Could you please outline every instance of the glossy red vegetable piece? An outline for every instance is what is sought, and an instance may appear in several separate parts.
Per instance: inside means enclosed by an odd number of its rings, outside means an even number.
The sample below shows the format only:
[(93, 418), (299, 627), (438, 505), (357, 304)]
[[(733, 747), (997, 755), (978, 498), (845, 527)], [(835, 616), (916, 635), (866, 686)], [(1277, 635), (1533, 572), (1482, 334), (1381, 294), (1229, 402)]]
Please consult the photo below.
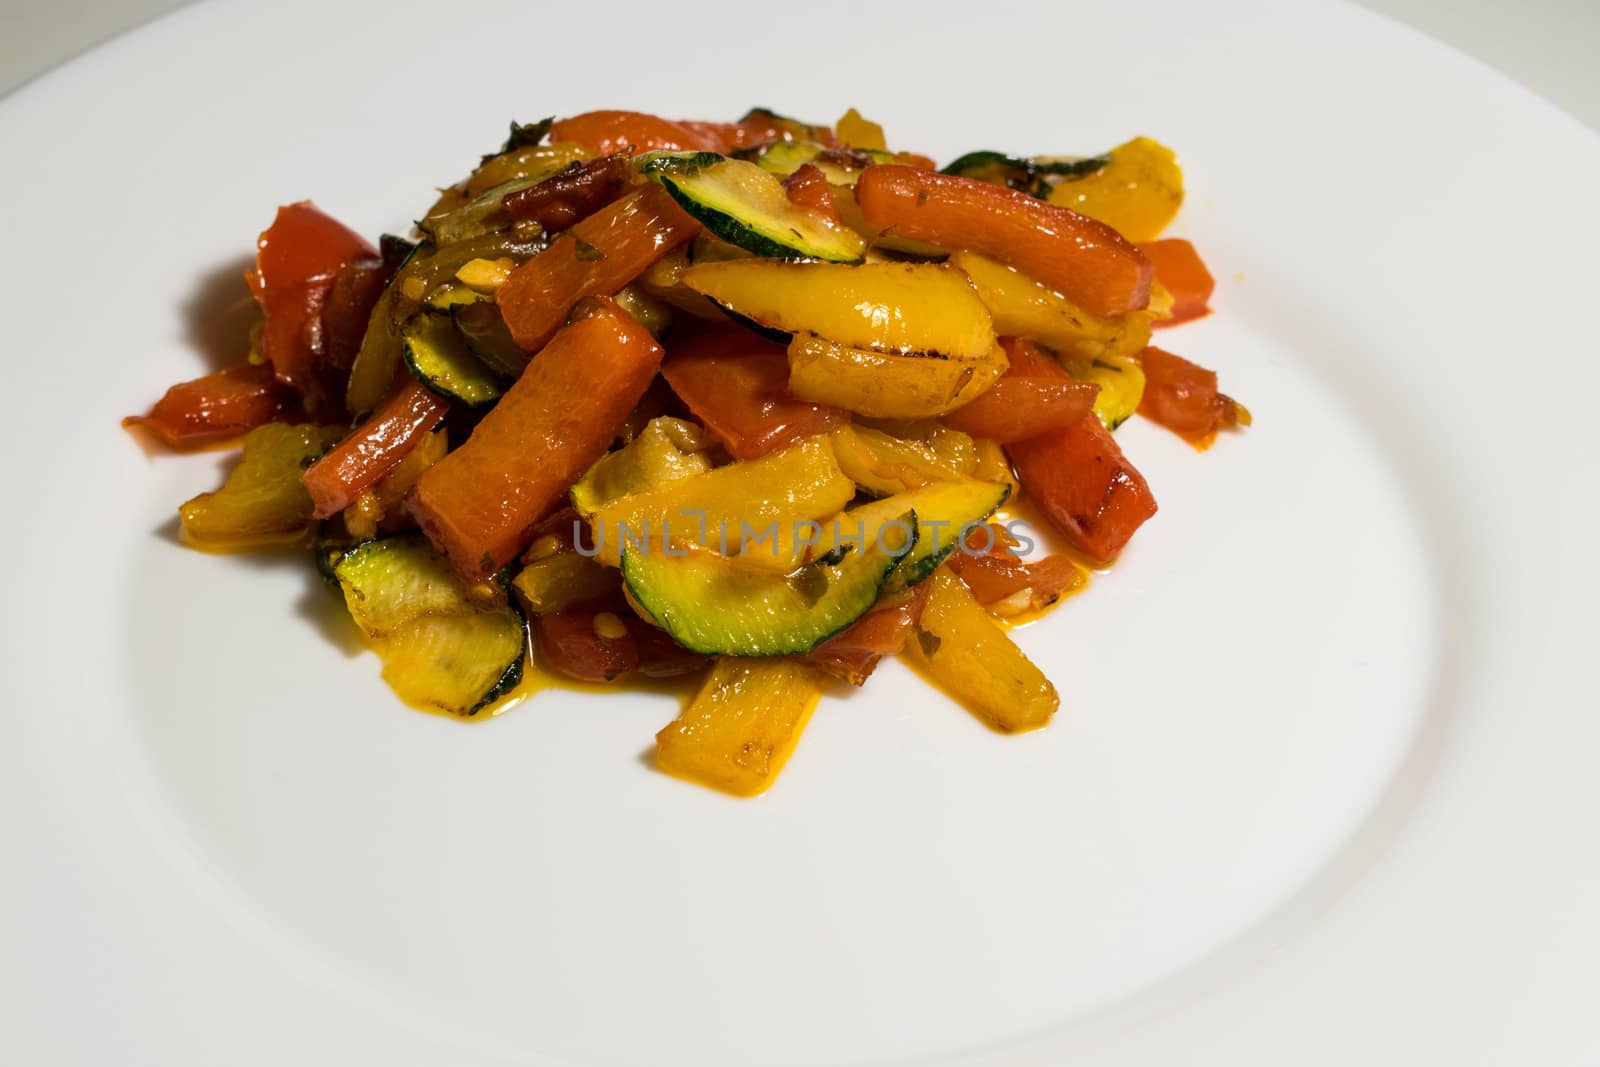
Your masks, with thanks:
[(192, 446), (233, 438), (295, 409), (297, 399), (292, 389), (277, 380), (270, 366), (241, 361), (222, 370), (170, 387), (147, 414), (125, 417), (124, 427), (140, 426), (153, 432), (172, 448)]
[(948, 248), (974, 251), (1003, 261), (1096, 314), (1110, 316), (1147, 306), (1153, 269), (1147, 257), (1108, 225), (1007, 187), (898, 164), (868, 166), (855, 189), (867, 225), (888, 234), (925, 241)]
[(1147, 383), (1137, 412), (1197, 444), (1206, 444), (1219, 430), (1249, 424), (1249, 413), (1232, 398), (1217, 391), (1217, 374), (1183, 358), (1155, 347), (1148, 347), (1139, 355)]
[(654, 182), (621, 198), (563, 232), (545, 249), (513, 270), (496, 295), (497, 304), (514, 339), (525, 350), (536, 351), (556, 332), (578, 301), (587, 296), (614, 295), (663, 255), (694, 236), (700, 227)]
[(399, 381), (386, 399), (353, 431), (304, 471), (301, 479), (314, 504), (313, 518), (326, 519), (350, 506), (362, 491), (372, 486), (407, 455), (438, 425), (448, 410), (448, 403), (407, 374)]
[(503, 210), (513, 218), (538, 222), (545, 231), (552, 233), (569, 228), (579, 220), (592, 214), (619, 196), (623, 191), (629, 171), (626, 156), (619, 153), (598, 159), (574, 164), (537, 184), (508, 193), (502, 200)]
[(832, 187), (823, 172), (813, 164), (807, 163), (802, 165), (786, 178), (784, 184), (787, 197), (791, 203), (817, 213), (842, 228), (844, 223), (832, 194)]
[(1005, 446), (1026, 497), (1032, 500), (1075, 548), (1097, 562), (1108, 562), (1115, 558), (1138, 527), (1155, 514), (1157, 505), (1144, 478), (1123, 454), (1097, 416), (1091, 413), (1076, 424)]
[(529, 541), (533, 527), (563, 502), (569, 487), (604, 453), (658, 371), (663, 351), (639, 321), (602, 297), (592, 311), (556, 333), (462, 444), (424, 472), (412, 492), (407, 506), (431, 541), (448, 556), (459, 573), (470, 581), (486, 577), (515, 557)]
[(574, 142), (601, 156), (626, 150), (630, 153), (661, 150), (694, 150), (720, 152), (724, 147), (722, 138), (695, 124), (677, 122), (646, 113), (622, 110), (598, 110), (555, 121), (549, 132), (550, 142)]
[(805, 658), (829, 674), (857, 686), (862, 685), (884, 656), (899, 654), (920, 618), (928, 596), (929, 584), (923, 581), (896, 600), (876, 606), (846, 629), (809, 652)]
[(1203, 316), (1209, 312), (1209, 302), (1215, 286), (1213, 277), (1190, 242), (1184, 239), (1170, 238), (1147, 243), (1139, 246), (1153, 265), (1156, 279), (1168, 290), (1174, 301), (1170, 318), (1151, 323), (1158, 328), (1170, 326)]
[(264, 315), (262, 351), (280, 379), (303, 390), (315, 387), (315, 364), (326, 348), (322, 332), (322, 310), (339, 272), (352, 261), (378, 261), (378, 251), (356, 233), (305, 201), (280, 207), (272, 225), (259, 236), (256, 269), (246, 275)]
[(1061, 379), (1012, 375), (1008, 373), (970, 403), (942, 417), (945, 425), (980, 438), (987, 438), (1002, 445), (1075, 423), (1092, 410), (1099, 388), (1096, 384)]
[(709, 663), (708, 657), (685, 649), (662, 631), (646, 623), (617, 604), (602, 600), (562, 611), (538, 615), (532, 620), (540, 659), (549, 668), (571, 678), (588, 682), (611, 682), (633, 673), (656, 678), (676, 676), (701, 669)]
[(346, 264), (336, 275), (329, 289), (321, 311), (323, 351), (319, 366), (331, 381), (333, 396), (342, 395), (349, 371), (360, 348), (374, 308), (394, 270), (393, 266), (377, 259), (359, 259)]
[(980, 603), (989, 606), (1025, 590), (1031, 590), (1033, 603), (1041, 607), (1055, 600), (1060, 594), (1081, 584), (1083, 580), (1082, 572), (1067, 557), (1058, 555), (1026, 560), (1016, 552), (1020, 543), (998, 524), (991, 523), (968, 534), (964, 549), (951, 554), (949, 565), (963, 580)]
[(673, 337), (671, 354), (662, 367), (662, 375), (693, 415), (719, 438), (731, 454), (739, 459), (754, 459), (837, 424), (849, 416), (841, 409), (797, 400), (787, 393), (789, 370), (786, 348), (734, 323), (692, 327)]

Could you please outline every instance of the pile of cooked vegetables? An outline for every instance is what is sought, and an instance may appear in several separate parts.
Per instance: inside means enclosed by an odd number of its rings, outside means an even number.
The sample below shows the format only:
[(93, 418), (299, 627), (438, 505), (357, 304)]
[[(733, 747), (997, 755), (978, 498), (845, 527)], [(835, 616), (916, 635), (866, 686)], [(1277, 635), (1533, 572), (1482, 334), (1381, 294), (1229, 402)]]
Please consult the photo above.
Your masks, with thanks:
[[(1112, 562), (1157, 503), (1112, 433), (1131, 414), (1143, 415), (1200, 446), (1250, 418), (1206, 370), (1150, 343), (1153, 330), (1206, 314), (1214, 282), (1188, 241), (1159, 238), (1183, 201), (1182, 177), (1171, 150), (1141, 137), (1096, 157), (1027, 157), (973, 151), (941, 169), (925, 156), (888, 150), (881, 127), (850, 111), (831, 129), (756, 109), (734, 124), (680, 121), (610, 110), (513, 127), (505, 145), (440, 194), (408, 238), (386, 235), (374, 246), (306, 201), (279, 208), (246, 279), (262, 314), (246, 359), (170, 390), (134, 424), (178, 449), (242, 438), (241, 456), (222, 486), (180, 507), (184, 541), (209, 551), (308, 546), (403, 701), (463, 718), (493, 715), (533, 689), (533, 674), (601, 685), (698, 673), (698, 695), (656, 737), (663, 771), (738, 794), (770, 786), (830, 678), (860, 686), (884, 656), (904, 656), (995, 730), (1014, 733), (1046, 725), (1059, 704), (1055, 688), (1006, 632), (1083, 585), (1088, 570)], [(1022, 515), (1038, 516), (1069, 550), (1038, 557)]]

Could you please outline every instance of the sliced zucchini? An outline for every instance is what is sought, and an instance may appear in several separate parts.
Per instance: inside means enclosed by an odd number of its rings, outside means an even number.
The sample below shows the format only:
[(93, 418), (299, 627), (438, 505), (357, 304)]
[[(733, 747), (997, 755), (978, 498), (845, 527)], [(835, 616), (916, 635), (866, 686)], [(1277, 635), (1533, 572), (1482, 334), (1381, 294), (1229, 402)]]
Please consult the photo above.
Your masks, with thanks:
[(397, 695), (413, 705), (468, 717), (508, 693), (521, 679), (527, 643), (526, 621), (504, 589), (491, 582), (469, 589), (424, 538), (413, 534), (362, 542), (342, 554), (332, 567), (354, 621), (384, 662), (383, 677)]
[(786, 177), (808, 163), (817, 167), (833, 185), (854, 186), (865, 168), (874, 163), (895, 162), (895, 157), (889, 152), (851, 148), (828, 148), (816, 143), (804, 141), (786, 141), (775, 143), (765, 148), (755, 161), (761, 168), (780, 177)]
[(866, 242), (856, 233), (790, 203), (778, 178), (754, 164), (708, 152), (692, 153), (659, 152), (645, 157), (640, 165), (641, 173), (661, 183), (684, 209), (716, 235), (759, 256), (855, 263), (864, 258)]
[(825, 530), (823, 540), (816, 548), (817, 558), (833, 557), (854, 542), (869, 543), (887, 523), (909, 512), (916, 514), (918, 536), (910, 551), (902, 557), (883, 590), (885, 594), (896, 593), (927, 578), (963, 541), (970, 528), (983, 522), (1001, 506), (1010, 494), (1009, 485), (971, 480), (936, 482), (919, 489), (895, 495), (850, 510), (838, 520), (839, 526)]
[(1042, 199), (1048, 198), (1056, 180), (1083, 177), (1097, 172), (1111, 163), (1110, 155), (1091, 157), (1050, 157), (1020, 158), (989, 150), (968, 152), (943, 168), (943, 173), (1005, 185)]
[(617, 304), (641, 323), (659, 342), (671, 328), (672, 320), (671, 309), (667, 304), (651, 296), (638, 286), (629, 285), (617, 293), (614, 298)]
[(466, 343), (467, 348), (491, 370), (509, 379), (518, 378), (531, 359), (531, 354), (519, 346), (512, 336), (496, 303), (491, 298), (458, 304), (450, 309), (452, 320), (457, 331)]
[(700, 653), (745, 656), (772, 656), (804, 653), (845, 628), (871, 608), (903, 553), (916, 550), (916, 516), (908, 512), (899, 517), (904, 539), (876, 538), (862, 549), (815, 560), (786, 575), (748, 566), (711, 552), (622, 551), (623, 582), (632, 598), (682, 646)]
[(425, 301), (426, 306), (434, 309), (449, 311), (456, 307), (486, 302), (493, 299), (464, 284), (448, 283), (434, 290)]
[(412, 374), (427, 387), (444, 398), (475, 408), (485, 408), (498, 400), (503, 391), (501, 380), (470, 350), (461, 334), (454, 328), (452, 316), (435, 309), (424, 308), (408, 320), (402, 331), (403, 360)]

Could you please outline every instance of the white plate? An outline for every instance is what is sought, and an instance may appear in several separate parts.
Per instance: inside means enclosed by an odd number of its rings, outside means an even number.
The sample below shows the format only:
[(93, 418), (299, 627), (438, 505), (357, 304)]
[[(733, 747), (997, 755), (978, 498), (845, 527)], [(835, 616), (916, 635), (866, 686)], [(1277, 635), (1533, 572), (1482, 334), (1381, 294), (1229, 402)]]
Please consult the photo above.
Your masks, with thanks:
[[(1592, 1012), (1599, 973), (1595, 648), (1600, 637), (1591, 412), (1600, 387), (1593, 330), (1600, 140), (1525, 92), (1410, 32), (1348, 6), (1173, 2), (977, 13), (968, 5), (471, 5), (208, 4), (150, 25), (0, 103), (7, 305), (6, 726), (0, 749), (1, 1052), (17, 1063), (731, 1064), (1040, 1063), (1080, 1055), (1097, 1064), (1582, 1063), (1600, 1054)], [(276, 204), (308, 196), (368, 233), (398, 228), (517, 118), (619, 105), (714, 118), (758, 103), (824, 120), (857, 103), (902, 144), (948, 157), (970, 147), (1092, 151), (1145, 131), (1180, 148), (1191, 196), (1175, 232), (1195, 238), (1220, 278), (1216, 315), (1161, 340), (1219, 371), (1259, 422), (1203, 456), (1145, 424), (1122, 434), (1163, 505), (1114, 572), (1021, 639), (1061, 685), (1065, 707), (1047, 732), (1001, 739), (894, 667), (820, 710), (780, 785), (761, 801), (737, 803), (653, 773), (640, 760), (673, 707), (661, 698), (547, 696), (485, 726), (465, 727), (399, 708), (335, 621), (307, 566), (190, 554), (173, 543), (173, 505), (215, 482), (224, 457), (145, 458), (116, 423), (236, 341), (237, 271)]]

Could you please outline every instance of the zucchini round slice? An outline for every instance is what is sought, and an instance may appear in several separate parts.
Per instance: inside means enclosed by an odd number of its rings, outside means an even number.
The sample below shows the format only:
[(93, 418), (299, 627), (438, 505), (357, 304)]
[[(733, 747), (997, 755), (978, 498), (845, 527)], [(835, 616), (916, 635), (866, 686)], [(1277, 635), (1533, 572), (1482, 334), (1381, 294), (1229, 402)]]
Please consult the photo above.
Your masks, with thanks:
[(875, 605), (882, 588), (904, 553), (916, 550), (916, 516), (908, 512), (896, 518), (902, 538), (869, 531), (867, 543), (858, 550), (829, 554), (784, 576), (705, 551), (669, 554), (658, 546), (622, 551), (623, 580), (630, 595), (682, 646), (698, 653), (743, 656), (769, 656), (805, 653), (848, 626)]
[(1049, 179), (1068, 179), (1084, 177), (1099, 171), (1111, 162), (1109, 155), (1083, 158), (1059, 157), (1018, 158), (989, 149), (966, 153), (942, 169), (942, 173), (1005, 185), (1042, 199), (1049, 197), (1053, 184)]
[(467, 346), (465, 339), (455, 328), (451, 314), (439, 310), (424, 308), (408, 320), (402, 331), (402, 346), (404, 362), (411, 373), (428, 388), (449, 400), (462, 403), (471, 408), (485, 408), (497, 401), (503, 392), (501, 381)]
[(909, 510), (918, 517), (918, 537), (910, 551), (903, 556), (885, 586), (886, 595), (898, 592), (926, 579), (957, 549), (969, 528), (989, 518), (1009, 497), (1009, 485), (972, 480), (935, 483), (858, 507), (849, 513), (853, 521), (862, 521), (869, 530)]
[(861, 261), (867, 248), (861, 235), (791, 203), (777, 177), (757, 165), (711, 153), (660, 153), (646, 156), (640, 166), (641, 173), (661, 183), (687, 212), (717, 236), (758, 256), (852, 263)]
[(425, 539), (413, 534), (362, 542), (342, 554), (332, 567), (354, 621), (383, 661), (383, 677), (398, 696), (416, 706), (461, 716), (473, 715), (514, 688), (522, 675), (527, 642), (526, 621), (512, 599), (498, 586), (469, 590)]

